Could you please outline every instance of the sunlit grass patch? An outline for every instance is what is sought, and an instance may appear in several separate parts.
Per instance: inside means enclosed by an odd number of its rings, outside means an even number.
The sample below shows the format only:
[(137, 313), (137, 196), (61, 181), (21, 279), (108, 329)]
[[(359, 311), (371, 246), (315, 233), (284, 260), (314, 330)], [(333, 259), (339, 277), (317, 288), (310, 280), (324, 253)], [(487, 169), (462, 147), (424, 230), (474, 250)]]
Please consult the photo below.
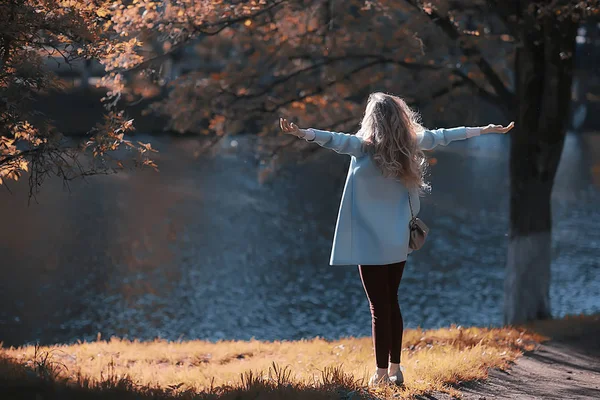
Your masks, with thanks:
[(202, 341), (170, 342), (159, 340), (148, 342), (130, 341), (113, 338), (109, 340), (47, 347), (32, 346), (0, 350), (0, 354), (4, 360), (0, 367), (0, 389), (22, 382), (31, 382), (32, 374), (38, 379), (73, 390), (118, 392), (120, 396), (146, 395), (158, 398), (212, 398), (216, 399), (285, 398), (311, 399), (348, 398), (409, 398), (415, 395), (439, 391), (458, 396), (456, 385), (462, 382), (485, 379), (490, 368), (506, 369), (524, 350), (532, 350), (544, 337), (519, 329), (508, 328), (497, 329), (452, 327), (438, 330), (406, 330), (403, 345), (402, 363), (405, 367), (405, 388), (366, 389), (366, 383), (375, 366), (371, 338), (349, 338), (333, 341), (318, 339), (274, 342), (250, 341), (223, 341), (214, 343)]

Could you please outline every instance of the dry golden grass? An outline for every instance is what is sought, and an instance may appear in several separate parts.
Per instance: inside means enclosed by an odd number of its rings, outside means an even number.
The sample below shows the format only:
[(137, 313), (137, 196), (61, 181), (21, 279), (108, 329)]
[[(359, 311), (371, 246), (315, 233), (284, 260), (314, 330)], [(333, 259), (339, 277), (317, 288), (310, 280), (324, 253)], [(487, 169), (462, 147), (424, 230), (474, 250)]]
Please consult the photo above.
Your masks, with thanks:
[[(438, 391), (460, 396), (455, 386), (461, 382), (485, 379), (490, 368), (506, 369), (524, 350), (532, 350), (544, 337), (518, 329), (452, 328), (436, 330), (408, 330), (404, 334), (402, 362), (405, 367), (405, 387), (369, 390), (365, 387), (368, 377), (375, 369), (371, 338), (350, 338), (333, 341), (320, 339), (274, 342), (250, 341), (246, 342), (226, 341), (214, 343), (202, 341), (172, 342), (161, 341), (143, 342), (116, 339), (37, 348), (32, 346), (20, 348), (0, 349), (0, 358), (5, 358), (4, 368), (12, 369), (13, 378), (24, 372), (15, 372), (15, 364), (35, 370), (53, 381), (76, 387), (97, 388), (124, 385), (129, 391), (155, 389), (165, 396), (197, 396), (201, 398), (248, 398), (265, 397), (265, 393), (280, 393), (269, 398), (333, 398), (348, 397), (350, 392), (360, 398), (409, 398), (416, 395)], [(285, 396), (280, 390), (290, 391)], [(0, 375), (8, 376), (0, 369)]]

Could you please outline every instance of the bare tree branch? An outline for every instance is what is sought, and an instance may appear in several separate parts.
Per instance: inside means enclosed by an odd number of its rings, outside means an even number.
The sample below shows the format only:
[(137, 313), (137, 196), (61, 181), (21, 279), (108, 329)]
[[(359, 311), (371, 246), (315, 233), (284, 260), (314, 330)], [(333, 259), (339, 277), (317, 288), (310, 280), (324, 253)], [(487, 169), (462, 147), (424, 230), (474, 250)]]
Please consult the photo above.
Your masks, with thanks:
[[(263, 14), (272, 12), (271, 11), (276, 7), (288, 1), (286, 0), (280, 0), (252, 14), (233, 18), (226, 19), (213, 23), (202, 25), (193, 25), (188, 37), (170, 48), (168, 51), (156, 56), (148, 58), (142, 62), (130, 68), (125, 69), (120, 72), (134, 72), (147, 67), (157, 61), (162, 60), (169, 56), (183, 47), (187, 46), (190, 42), (190, 40), (197, 38), (198, 34), (205, 36), (213, 36), (218, 35), (221, 31), (238, 23), (249, 19), (253, 19)], [(212, 31), (206, 29), (206, 28), (219, 27)]]
[(517, 37), (519, 36), (519, 32), (518, 25), (517, 21), (513, 20), (516, 15), (516, 6), (519, 4), (516, 2), (497, 0), (487, 0), (486, 3), (489, 8), (496, 11), (496, 14), (502, 21), (508, 29), (512, 36)]
[(449, 15), (442, 15), (433, 8), (424, 11), (420, 0), (404, 0), (425, 15), (447, 35), (451, 39), (457, 41), (463, 54), (468, 57), (473, 58), (475, 63), (484, 74), (488, 82), (494, 89), (497, 95), (501, 101), (504, 108), (508, 110), (513, 107), (515, 95), (507, 87), (488, 61), (483, 56), (481, 52), (476, 46), (472, 45), (467, 47), (463, 40), (463, 36), (457, 26)]
[[(265, 88), (259, 92), (237, 97), (228, 105), (232, 105), (240, 100), (246, 100), (254, 98), (258, 98), (272, 92), (274, 88), (287, 82), (307, 72), (313, 71), (325, 66), (341, 61), (354, 60), (363, 60), (374, 59), (368, 66), (373, 66), (383, 64), (395, 64), (411, 70), (420, 70), (424, 69), (431, 70), (437, 70), (445, 68), (437, 65), (410, 63), (376, 54), (350, 54), (345, 56), (328, 57), (309, 66), (296, 71), (273, 81)], [(313, 59), (313, 57), (308, 55), (298, 55), (291, 59)]]
[(456, 75), (462, 78), (462, 82), (467, 84), (473, 88), (479, 96), (483, 98), (500, 107), (503, 107), (504, 105), (500, 98), (496, 95), (486, 90), (477, 83), (461, 70), (457, 69), (452, 72)]

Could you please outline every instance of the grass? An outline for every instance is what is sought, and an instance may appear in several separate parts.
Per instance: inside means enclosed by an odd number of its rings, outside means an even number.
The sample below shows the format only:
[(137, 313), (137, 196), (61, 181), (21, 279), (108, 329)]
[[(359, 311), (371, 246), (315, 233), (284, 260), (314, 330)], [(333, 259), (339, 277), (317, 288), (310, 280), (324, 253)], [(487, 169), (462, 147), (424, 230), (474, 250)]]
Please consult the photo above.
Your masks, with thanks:
[(201, 341), (169, 342), (160, 340), (144, 342), (113, 339), (47, 347), (32, 346), (0, 350), (0, 393), (7, 393), (15, 399), (36, 398), (35, 394), (43, 394), (42, 399), (81, 399), (220, 399), (348, 399), (409, 398), (437, 391), (460, 397), (457, 387), (461, 382), (485, 379), (490, 368), (506, 369), (523, 351), (532, 350), (544, 337), (522, 329), (508, 328), (497, 329), (452, 327), (438, 330), (408, 330), (404, 334), (402, 362), (405, 367), (405, 388), (367, 389), (366, 382), (375, 368), (371, 338), (350, 338), (333, 341), (320, 339), (274, 342), (248, 341), (223, 341), (215, 343)]

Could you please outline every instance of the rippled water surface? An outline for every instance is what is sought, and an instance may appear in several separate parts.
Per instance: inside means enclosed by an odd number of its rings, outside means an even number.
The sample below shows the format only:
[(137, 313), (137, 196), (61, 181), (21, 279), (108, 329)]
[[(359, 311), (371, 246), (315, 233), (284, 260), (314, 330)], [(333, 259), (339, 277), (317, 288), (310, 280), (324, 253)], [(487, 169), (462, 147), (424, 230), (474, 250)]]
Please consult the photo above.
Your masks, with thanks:
[[(335, 219), (345, 175), (347, 157), (324, 151), (318, 152), (305, 163), (284, 167), (276, 176), (261, 183), (261, 173), (250, 154), (246, 141), (212, 156), (194, 157), (198, 144), (193, 139), (144, 138), (160, 149), (160, 174), (144, 171), (94, 178), (73, 185), (69, 194), (58, 181), (46, 183), (37, 203), (27, 207), (25, 184), (13, 185), (13, 194), (0, 190), (0, 248), (2, 264), (0, 286), (0, 340), (7, 344), (68, 342), (112, 336), (146, 339), (158, 337), (170, 339), (293, 339), (318, 336), (329, 338), (370, 335), (370, 317), (367, 302), (355, 267), (329, 267), (328, 260)], [(434, 192), (423, 200), (421, 215), (433, 229), (430, 243), (410, 260), (399, 292), (406, 327), (438, 327), (454, 323), (465, 325), (494, 325), (502, 323), (503, 276), (508, 230), (508, 138), (495, 136), (455, 143), (434, 153), (437, 163), (430, 174)], [(600, 134), (568, 137), (553, 197), (554, 215), (554, 255), (551, 295), (554, 315), (600, 312), (600, 210)]]

